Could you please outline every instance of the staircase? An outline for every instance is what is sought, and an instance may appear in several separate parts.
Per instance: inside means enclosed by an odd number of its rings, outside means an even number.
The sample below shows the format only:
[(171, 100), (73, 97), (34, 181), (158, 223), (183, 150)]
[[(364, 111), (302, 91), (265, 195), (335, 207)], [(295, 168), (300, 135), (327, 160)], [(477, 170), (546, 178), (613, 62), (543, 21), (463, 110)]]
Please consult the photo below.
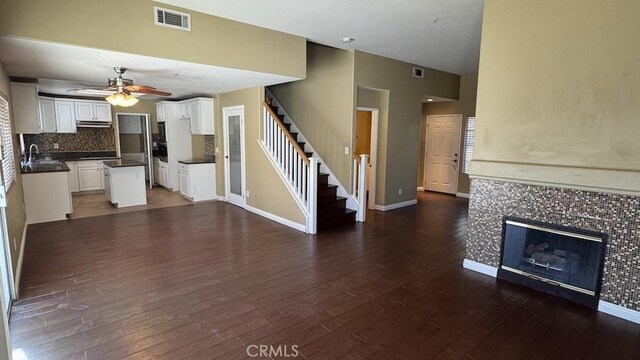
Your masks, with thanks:
[[(312, 162), (311, 159), (318, 160), (312, 156), (314, 155), (305, 142), (299, 139), (299, 133), (292, 129), (292, 123), (288, 122), (288, 117), (281, 113), (280, 108), (276, 106), (273, 98), (268, 95), (264, 105), (267, 110), (265, 116), (272, 115), (273, 119), (282, 130), (285, 131), (288, 139), (292, 139), (296, 142), (293, 147), (299, 150), (296, 156), (300, 156), (305, 163), (318, 168), (312, 173), (316, 173), (317, 199), (316, 203), (317, 219), (316, 230), (320, 231), (343, 226), (355, 224), (357, 211), (347, 208), (347, 198), (342, 196), (338, 196), (338, 185), (330, 184), (330, 174), (320, 172), (321, 164)], [(265, 130), (265, 137), (270, 137), (269, 133), (273, 133), (273, 130)], [(297, 169), (297, 165), (293, 165), (294, 170)], [(303, 197), (308, 195), (303, 192)], [(285, 157), (289, 155), (285, 152)]]

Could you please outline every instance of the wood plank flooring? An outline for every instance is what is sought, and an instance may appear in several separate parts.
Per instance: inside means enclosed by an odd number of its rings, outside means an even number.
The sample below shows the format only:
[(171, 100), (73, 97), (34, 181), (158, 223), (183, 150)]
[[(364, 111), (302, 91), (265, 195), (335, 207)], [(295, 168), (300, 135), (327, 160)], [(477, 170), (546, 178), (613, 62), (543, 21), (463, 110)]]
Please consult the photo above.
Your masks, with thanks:
[(640, 358), (640, 326), (580, 306), (463, 269), (467, 223), (467, 200), (437, 194), (419, 193), (419, 205), (385, 213), (369, 212), (367, 223), (307, 236), (226, 203), (214, 202), (33, 225), (28, 232), (20, 300), (15, 303), (10, 323), (13, 349), (30, 359), (244, 359), (250, 345), (288, 346), (290, 356), (295, 344), (299, 358), (314, 359), (629, 359)]

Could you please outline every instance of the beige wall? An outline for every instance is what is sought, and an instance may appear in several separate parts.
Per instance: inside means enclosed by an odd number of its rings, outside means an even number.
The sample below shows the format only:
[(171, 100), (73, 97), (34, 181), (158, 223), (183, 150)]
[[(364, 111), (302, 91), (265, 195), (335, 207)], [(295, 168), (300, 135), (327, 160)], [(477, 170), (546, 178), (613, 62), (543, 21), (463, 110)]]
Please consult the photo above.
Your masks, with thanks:
[[(462, 154), (463, 154), (464, 136), (466, 126), (467, 118), (475, 116), (478, 74), (469, 74), (467, 75), (462, 75), (460, 81), (460, 87), (459, 100), (455, 101), (432, 103), (423, 103), (422, 112), (423, 113), (421, 125), (421, 142), (420, 151), (421, 157), (418, 166), (418, 186), (424, 186), (424, 160), (426, 135), (426, 117), (430, 115), (439, 115), (462, 114), (463, 116), (461, 144), (459, 152), (461, 161), (463, 161)], [(462, 167), (459, 166), (458, 193), (469, 193), (470, 187), (470, 182), (468, 174), (462, 172)]]
[(640, 192), (640, 122), (637, 117), (640, 112), (640, 48), (637, 36), (640, 32), (640, 2), (636, 0), (622, 0), (606, 2), (592, 0), (536, 1), (486, 0), (485, 4), (481, 48), (477, 104), (477, 138), (475, 160), (472, 164), (472, 174), (540, 182), (611, 189), (617, 191)]
[[(343, 186), (349, 188), (350, 182), (352, 139), (352, 130), (354, 118), (354, 85), (353, 81), (354, 63), (354, 53), (309, 42), (307, 56), (307, 78), (303, 80), (269, 87), (278, 101), (292, 118), (294, 122)], [(345, 147), (349, 147), (350, 153), (345, 155)]]
[[(459, 90), (459, 76), (457, 75), (425, 68), (425, 79), (412, 78), (412, 65), (404, 62), (356, 51), (355, 56), (355, 84), (360, 88), (388, 90), (379, 94), (389, 98), (381, 100), (381, 106), (389, 106), (380, 114), (378, 144), (378, 161), (376, 199), (376, 204), (387, 205), (415, 199), (416, 179), (418, 167), (420, 144), (420, 124), (422, 116), (422, 101), (426, 95), (457, 99)], [(368, 96), (363, 96), (360, 100), (365, 103)], [(379, 177), (385, 177), (382, 182)], [(402, 189), (402, 196), (398, 193)]]
[[(302, 78), (305, 73), (305, 38), (250, 25), (193, 11), (180, 10), (191, 14), (192, 31), (184, 31), (153, 25), (153, 7), (174, 8), (168, 5), (146, 0), (129, 1), (125, 0), (59, 0), (55, 1), (45, 0), (2, 0), (0, 4), (0, 34), (48, 41), (176, 60), (284, 75)], [(77, 16), (69, 16), (70, 12)]]
[[(26, 222), (26, 215), (24, 209), (24, 203), (22, 181), (19, 164), (20, 160), (20, 147), (15, 136), (13, 138), (13, 146), (15, 155), (16, 169), (16, 180), (7, 193), (7, 201), (6, 214), (10, 247), (10, 252), (12, 264), (13, 275), (15, 280), (20, 249), (22, 244), (22, 236)], [(9, 82), (8, 77), (3, 67), (0, 64), (0, 96), (7, 98), (11, 104)], [(11, 114), (12, 124), (12, 129), (15, 128), (13, 121), (13, 117)]]
[[(264, 87), (254, 87), (246, 89), (218, 95), (219, 102), (216, 125), (216, 145), (220, 152), (220, 160), (224, 159), (224, 144), (222, 108), (240, 105), (244, 105), (245, 147), (246, 171), (246, 190), (250, 192), (250, 197), (246, 198), (247, 205), (251, 206), (300, 224), (305, 224), (305, 219), (302, 213), (258, 143), (260, 136), (262, 109), (262, 104), (264, 100)], [(217, 161), (217, 190), (219, 195), (224, 195), (224, 161)]]

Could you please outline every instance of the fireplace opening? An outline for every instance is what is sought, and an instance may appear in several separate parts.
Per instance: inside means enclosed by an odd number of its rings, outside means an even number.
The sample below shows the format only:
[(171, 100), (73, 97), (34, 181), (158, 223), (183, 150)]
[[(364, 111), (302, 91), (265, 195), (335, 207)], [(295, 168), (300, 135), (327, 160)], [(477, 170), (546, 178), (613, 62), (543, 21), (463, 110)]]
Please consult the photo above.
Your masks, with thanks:
[(599, 297), (607, 235), (602, 233), (511, 217), (505, 217), (503, 222), (501, 263), (498, 272), (498, 278), (516, 283), (579, 303), (597, 309)]

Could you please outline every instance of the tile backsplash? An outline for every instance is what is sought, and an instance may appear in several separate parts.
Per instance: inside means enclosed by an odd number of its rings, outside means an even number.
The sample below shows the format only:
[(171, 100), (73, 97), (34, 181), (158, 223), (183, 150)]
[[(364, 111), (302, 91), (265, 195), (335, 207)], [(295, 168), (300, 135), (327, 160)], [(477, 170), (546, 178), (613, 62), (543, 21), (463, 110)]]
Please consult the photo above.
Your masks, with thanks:
[(207, 155), (215, 155), (215, 135), (205, 135), (204, 138), (204, 143), (205, 149), (204, 153)]
[[(116, 143), (114, 128), (86, 128), (82, 127), (77, 129), (77, 133), (58, 133), (24, 134), (25, 147), (27, 148), (32, 144), (36, 144), (41, 152), (61, 151), (116, 151)], [(58, 143), (59, 149), (54, 148), (54, 143)]]

